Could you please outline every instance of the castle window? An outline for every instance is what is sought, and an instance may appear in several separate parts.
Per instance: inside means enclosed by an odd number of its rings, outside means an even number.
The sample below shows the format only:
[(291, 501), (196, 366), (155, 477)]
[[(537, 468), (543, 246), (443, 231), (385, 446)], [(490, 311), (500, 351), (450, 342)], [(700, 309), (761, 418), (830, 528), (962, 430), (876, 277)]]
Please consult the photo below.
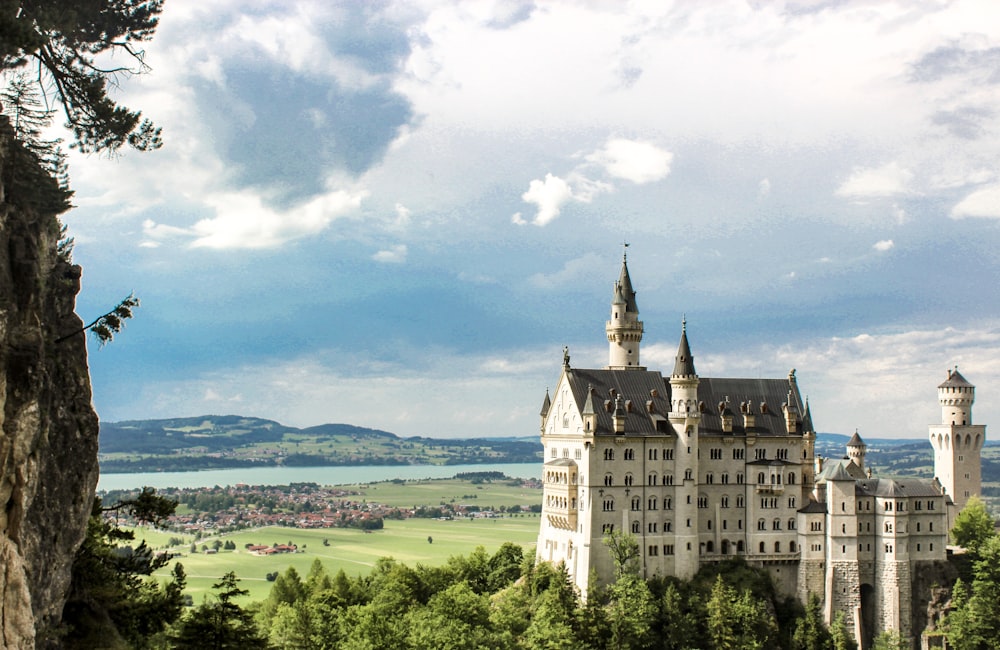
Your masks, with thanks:
[(729, 496), (725, 495), (721, 497), (720, 504), (722, 508), (728, 508), (729, 506)]
[(775, 541), (774, 544), (774, 552), (776, 553), (780, 553), (781, 544), (780, 541)]
[[(687, 528), (691, 528), (691, 519), (689, 518), (687, 519), (686, 520), (686, 526)], [(690, 545), (689, 543), (688, 548), (690, 551)]]
[(789, 544), (789, 552), (794, 553), (796, 552), (796, 543), (792, 540)]
[(637, 534), (641, 533), (641, 527), (640, 522), (636, 521), (635, 520), (632, 524), (632, 533)]
[(666, 460), (673, 460), (674, 458), (674, 450), (672, 449), (665, 449), (664, 452), (663, 459)]
[(886, 522), (885, 525), (885, 532), (888, 533), (892, 533), (893, 531), (893, 527), (892, 523)]
[(788, 507), (791, 508), (795, 508), (796, 506), (796, 498), (794, 497), (789, 497), (788, 500)]
[(755, 459), (758, 460), (766, 459), (766, 449), (762, 448), (756, 448), (755, 451)]
[(766, 521), (762, 518), (758, 520), (757, 525), (757, 529), (760, 531), (765, 531), (766, 529)]
[(736, 507), (739, 508), (744, 508), (745, 504), (743, 495), (738, 495), (736, 498)]
[(657, 484), (657, 475), (654, 473), (650, 473), (648, 476), (647, 484), (650, 486), (656, 486)]
[(628, 448), (624, 450), (624, 459), (627, 460), (634, 460), (635, 455), (634, 453), (634, 449)]
[(659, 548), (658, 545), (650, 545), (648, 548), (648, 554), (651, 556), (657, 556)]
[(670, 498), (665, 498), (663, 502), (664, 510), (672, 510), (672, 499)]
[(685, 480), (692, 480), (693, 477), (692, 473), (692, 469), (686, 469), (685, 472)]
[(709, 518), (706, 522), (706, 528), (707, 530), (711, 530), (712, 528), (712, 520), (710, 519)]
[(562, 451), (562, 456), (565, 460), (569, 458), (569, 449), (567, 448), (563, 448)]
[(554, 459), (558, 457), (558, 451), (554, 446), (550, 451), (550, 457)]
[(664, 554), (667, 555), (674, 555), (674, 545), (670, 544), (671, 545), (664, 545)]
[(714, 448), (710, 450), (710, 460), (722, 460), (722, 449)]
[(603, 511), (610, 512), (615, 510), (614, 505), (614, 499), (605, 499), (603, 502)]
[(653, 461), (657, 460), (658, 450), (654, 448), (648, 450), (648, 458)]
[(764, 553), (766, 552), (765, 542), (761, 541), (759, 544), (759, 552), (763, 554)]
[(633, 478), (632, 474), (628, 473), (630, 474), (626, 474), (624, 482), (626, 486), (632, 486), (633, 484)]
[(914, 502), (914, 509), (918, 511), (922, 510), (922, 502), (918, 500)]
[(648, 499), (648, 510), (656, 510), (657, 508), (657, 500), (655, 497), (651, 497), (653, 498)]
[(791, 517), (788, 521), (788, 525), (787, 526), (788, 530), (795, 530), (796, 526), (795, 519)]
[(687, 495), (686, 498), (686, 502), (689, 506), (692, 502), (692, 500), (691, 495)]
[(744, 551), (744, 543), (742, 540), (738, 540), (740, 541), (737, 541), (737, 553), (741, 555)]
[(614, 450), (609, 448), (605, 448), (604, 451), (604, 460), (608, 461), (609, 460), (614, 460)]
[(933, 543), (929, 543), (929, 550), (932, 551), (934, 550), (934, 546)]
[(918, 552), (921, 551), (921, 544), (918, 542), (916, 546), (917, 547), (916, 549)]
[(714, 544), (712, 541), (708, 541), (706, 545), (706, 552), (709, 553), (713, 553), (714, 551)]
[(706, 476), (706, 484), (713, 484), (714, 482), (714, 474), (712, 473), (707, 473)]
[(788, 475), (787, 482), (790, 485), (794, 485), (796, 480), (796, 477), (794, 472), (790, 472)]
[(765, 475), (763, 472), (759, 472), (761, 473), (758, 473), (757, 482), (759, 484), (764, 484), (765, 482)]
[(672, 522), (667, 520), (664, 524), (664, 532), (672, 532)]
[(614, 482), (613, 481), (613, 475), (609, 473), (605, 475), (604, 480), (604, 485), (607, 486), (613, 486)]
[(738, 530), (742, 530), (743, 528), (743, 521), (744, 520), (740, 519), (738, 521)]
[(728, 484), (729, 482), (729, 474), (727, 473), (722, 473), (721, 476), (721, 483), (724, 484)]
[(934, 526), (933, 522), (929, 522), (929, 531), (932, 532), (933, 532), (934, 528)]
[(722, 523), (722, 528), (723, 530), (727, 530), (728, 528), (728, 522), (727, 520), (723, 520)]
[(708, 506), (708, 500), (706, 496), (699, 496), (698, 498), (697, 507), (700, 508), (707, 508)]
[(745, 450), (742, 448), (734, 448), (732, 455), (734, 460), (740, 460), (744, 459), (744, 454)]
[(641, 499), (638, 497), (633, 497), (631, 504), (631, 508), (633, 511), (637, 511), (641, 509)]
[(922, 523), (918, 522), (916, 524), (916, 531), (919, 532), (921, 531), (921, 524)]
[(665, 474), (663, 478), (663, 485), (673, 485), (674, 483), (674, 479), (672, 474)]
[(614, 529), (614, 525), (612, 524), (603, 524), (602, 527), (602, 533), (605, 534), (610, 534), (612, 533)]
[(781, 530), (781, 523), (779, 519), (774, 519), (772, 523), (772, 529), (778, 531), (776, 530)]
[(582, 450), (578, 448), (574, 450), (574, 457), (577, 461), (582, 459)]
[(776, 451), (776, 458), (782, 460), (787, 460), (788, 452), (787, 448), (783, 448)]
[(934, 510), (935, 502), (933, 501), (928, 501), (927, 504), (927, 510), (931, 510), (930, 511)]

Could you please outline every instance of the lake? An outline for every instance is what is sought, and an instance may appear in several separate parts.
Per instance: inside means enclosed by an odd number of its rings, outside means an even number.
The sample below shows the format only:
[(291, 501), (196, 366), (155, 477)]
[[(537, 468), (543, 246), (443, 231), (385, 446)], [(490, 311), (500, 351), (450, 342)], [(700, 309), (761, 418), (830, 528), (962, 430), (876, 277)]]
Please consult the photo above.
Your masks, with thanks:
[(449, 478), (458, 473), (467, 472), (500, 471), (511, 477), (524, 478), (542, 478), (542, 462), (534, 463), (449, 465), (355, 466), (317, 467), (287, 467), (273, 466), (185, 472), (156, 472), (101, 474), (97, 489), (106, 491), (139, 489), (146, 486), (161, 489), (169, 487), (192, 488), (235, 485), (241, 483), (252, 485), (283, 485), (306, 482), (328, 485), (349, 484), (401, 479)]

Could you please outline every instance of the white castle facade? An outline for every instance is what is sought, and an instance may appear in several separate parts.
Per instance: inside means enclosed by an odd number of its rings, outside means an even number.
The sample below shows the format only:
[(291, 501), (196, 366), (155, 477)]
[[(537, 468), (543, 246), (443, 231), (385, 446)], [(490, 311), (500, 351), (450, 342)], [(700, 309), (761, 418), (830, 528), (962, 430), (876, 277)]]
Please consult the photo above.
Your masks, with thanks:
[(610, 361), (604, 369), (574, 369), (565, 350), (561, 375), (551, 396), (547, 390), (541, 413), (541, 440), (545, 451), (543, 508), (537, 547), (538, 560), (564, 564), (581, 594), (586, 594), (592, 570), (603, 583), (614, 579), (613, 560), (603, 541), (605, 533), (622, 530), (632, 534), (639, 545), (642, 577), (665, 576), (692, 577), (701, 565), (740, 556), (769, 572), (781, 592), (806, 600), (811, 593), (822, 598), (828, 623), (840, 611), (864, 647), (879, 630), (896, 630), (906, 638), (921, 633), (910, 625), (914, 608), (924, 608), (927, 595), (911, 593), (922, 568), (945, 560), (948, 530), (956, 508), (980, 490), (980, 453), (986, 428), (972, 423), (974, 388), (955, 369), (938, 388), (943, 423), (930, 426), (937, 479), (874, 479), (865, 467), (865, 444), (856, 433), (843, 460), (825, 461), (814, 453), (815, 432), (808, 404), (803, 401), (794, 371), (778, 379), (703, 378), (696, 372), (685, 323), (670, 376), (642, 367), (639, 353), (644, 329), (624, 258), (606, 326)]

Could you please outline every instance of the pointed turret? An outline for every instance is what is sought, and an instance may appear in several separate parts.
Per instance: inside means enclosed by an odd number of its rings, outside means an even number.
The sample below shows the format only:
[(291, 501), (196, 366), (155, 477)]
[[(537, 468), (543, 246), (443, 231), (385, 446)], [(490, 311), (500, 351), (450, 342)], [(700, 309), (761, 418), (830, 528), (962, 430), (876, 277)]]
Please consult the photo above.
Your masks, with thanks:
[(846, 445), (848, 456), (861, 470), (865, 470), (865, 459), (867, 446), (862, 439), (857, 430)]
[(627, 257), (623, 255), (622, 267), (618, 281), (614, 284), (611, 308), (611, 317), (606, 324), (606, 332), (609, 345), (609, 360), (608, 369), (644, 369), (639, 364), (639, 349), (643, 334), (643, 323), (638, 320), (638, 309), (627, 265)]
[(672, 373), (672, 377), (680, 378), (685, 377), (692, 377), (696, 376), (693, 358), (686, 333), (686, 318), (682, 320), (682, 332), (675, 361), (675, 365)]

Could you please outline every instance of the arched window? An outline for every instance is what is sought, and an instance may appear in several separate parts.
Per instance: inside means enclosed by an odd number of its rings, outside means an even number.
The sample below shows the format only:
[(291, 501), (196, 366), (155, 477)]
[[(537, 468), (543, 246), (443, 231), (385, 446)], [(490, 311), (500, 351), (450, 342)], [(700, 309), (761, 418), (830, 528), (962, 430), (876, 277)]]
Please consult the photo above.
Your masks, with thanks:
[(632, 486), (633, 484), (633, 477), (630, 473), (625, 475), (625, 485), (628, 486)]
[(656, 473), (651, 473), (648, 475), (648, 479), (647, 484), (650, 486), (656, 486), (657, 484), (657, 477)]
[(763, 554), (764, 553), (766, 552), (765, 542), (761, 541), (759, 544), (759, 552)]
[(632, 533), (637, 534), (641, 533), (641, 525), (639, 521), (634, 521), (632, 524)]
[(605, 475), (604, 480), (604, 485), (607, 486), (613, 486), (614, 483), (612, 474), (609, 473)]
[(774, 544), (774, 552), (776, 553), (780, 553), (780, 548), (781, 542), (779, 541), (775, 541)]
[(713, 553), (714, 551), (714, 544), (711, 540), (706, 543), (706, 552), (709, 553)]
[(633, 511), (637, 511), (641, 509), (641, 501), (640, 497), (633, 497), (631, 503), (631, 508)]
[(796, 477), (794, 472), (790, 472), (788, 475), (787, 483), (791, 485), (795, 485)]
[(609, 448), (605, 448), (607, 449), (604, 449), (604, 460), (614, 460), (614, 450)]

